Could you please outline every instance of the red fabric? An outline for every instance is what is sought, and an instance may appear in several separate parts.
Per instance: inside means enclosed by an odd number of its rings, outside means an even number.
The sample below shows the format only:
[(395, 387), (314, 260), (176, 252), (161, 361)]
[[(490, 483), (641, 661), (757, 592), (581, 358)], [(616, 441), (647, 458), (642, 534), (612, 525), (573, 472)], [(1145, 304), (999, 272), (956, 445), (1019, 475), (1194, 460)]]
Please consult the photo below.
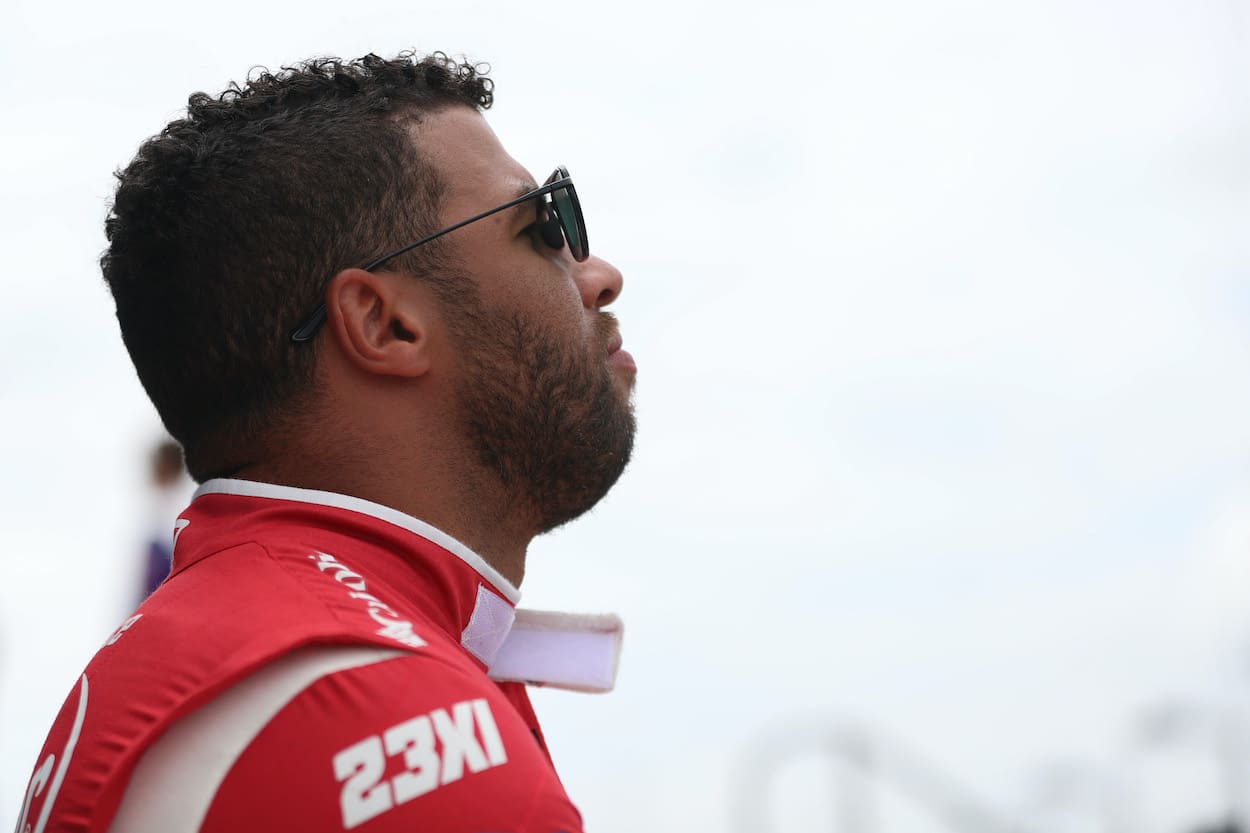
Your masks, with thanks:
[[(256, 738), (219, 789), (201, 831), (208, 833), (260, 830), (336, 831), (346, 828), (367, 833), (434, 831), (449, 833), (550, 833), (581, 830), (580, 820), (551, 771), (546, 756), (503, 692), (477, 685), (474, 679), (450, 673), (430, 674), (428, 659), (415, 655), (337, 673), (319, 680), (294, 699)], [(455, 705), (475, 696), (487, 704), (495, 727), (473, 718), (473, 706), (460, 706), (463, 748), (453, 741), (451, 750), (440, 735), (456, 715)], [(490, 738), (497, 736), (502, 754), (490, 755)], [(409, 743), (416, 747), (410, 759), (405, 756)]]
[[(369, 833), (422, 830), (477, 833), (581, 831), (579, 815), (569, 802), (541, 744), (541, 732), (522, 686), (490, 682), (483, 663), (459, 645), (480, 588), (507, 597), (464, 560), (409, 530), (364, 513), (294, 500), (209, 493), (199, 496), (182, 516), (171, 576), (96, 655), (62, 707), (35, 766), (22, 817), (33, 831), (47, 812), (46, 831), (107, 831), (138, 758), (170, 724), (274, 659), (300, 647), (321, 644), (373, 645), (407, 651), (412, 656), (334, 674), (300, 693), (256, 738), (224, 781), (210, 811), (204, 831), (343, 830), (345, 782), (336, 778), (334, 756), (352, 745), (378, 736), (401, 724), (392, 746), (425, 727), (471, 729), (484, 754), (490, 740), (479, 710), (488, 708), (507, 761), (471, 771), (483, 761), (470, 740), (462, 777), (396, 804), (394, 778), (405, 774), (404, 754), (383, 756), (393, 807), (351, 827)], [(398, 780), (409, 789), (426, 775)]]

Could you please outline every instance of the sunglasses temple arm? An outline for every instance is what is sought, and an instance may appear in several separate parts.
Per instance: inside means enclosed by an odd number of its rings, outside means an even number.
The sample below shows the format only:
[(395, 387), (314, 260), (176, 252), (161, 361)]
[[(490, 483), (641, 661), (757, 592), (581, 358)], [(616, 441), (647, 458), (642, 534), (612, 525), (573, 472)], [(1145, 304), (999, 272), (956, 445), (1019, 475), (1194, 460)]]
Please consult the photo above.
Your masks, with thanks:
[(532, 200), (572, 183), (567, 178), (543, 186), (498, 206), (465, 219), (374, 260), (363, 267), (366, 271), (371, 271), (396, 257), (437, 238), (492, 215)]
[[(391, 260), (421, 245), (479, 220), (554, 191), (562, 187), (572, 187), (571, 178), (566, 177), (547, 184), (501, 205), (475, 215), (371, 261), (363, 267), (365, 271), (371, 271)], [(310, 317), (290, 334), (291, 342), (302, 343), (311, 340), (326, 319), (327, 315), (325, 304), (321, 303)]]
[(299, 343), (310, 341), (327, 318), (325, 303), (321, 303), (311, 316), (299, 327), (292, 331), (290, 338), (292, 342)]

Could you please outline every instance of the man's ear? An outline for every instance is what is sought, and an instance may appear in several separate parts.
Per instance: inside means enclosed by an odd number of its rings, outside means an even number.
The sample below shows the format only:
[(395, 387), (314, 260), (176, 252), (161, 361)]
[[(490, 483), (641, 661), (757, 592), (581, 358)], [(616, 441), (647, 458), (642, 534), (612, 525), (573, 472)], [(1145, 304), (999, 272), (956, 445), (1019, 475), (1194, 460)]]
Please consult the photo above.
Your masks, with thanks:
[(344, 356), (359, 369), (373, 373), (406, 377), (420, 377), (430, 369), (429, 304), (417, 281), (394, 273), (372, 273), (355, 267), (340, 271), (331, 281), (326, 292), (327, 325)]

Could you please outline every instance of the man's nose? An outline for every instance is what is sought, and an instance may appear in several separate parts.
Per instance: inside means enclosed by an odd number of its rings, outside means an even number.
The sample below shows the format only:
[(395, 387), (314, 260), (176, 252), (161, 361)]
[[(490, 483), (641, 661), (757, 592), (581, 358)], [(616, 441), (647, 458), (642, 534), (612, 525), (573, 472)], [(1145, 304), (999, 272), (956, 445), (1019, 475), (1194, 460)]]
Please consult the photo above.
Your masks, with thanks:
[(599, 309), (612, 303), (622, 291), (623, 281), (622, 273), (614, 266), (601, 258), (591, 256), (585, 261), (575, 265), (574, 275), (584, 306), (588, 309)]

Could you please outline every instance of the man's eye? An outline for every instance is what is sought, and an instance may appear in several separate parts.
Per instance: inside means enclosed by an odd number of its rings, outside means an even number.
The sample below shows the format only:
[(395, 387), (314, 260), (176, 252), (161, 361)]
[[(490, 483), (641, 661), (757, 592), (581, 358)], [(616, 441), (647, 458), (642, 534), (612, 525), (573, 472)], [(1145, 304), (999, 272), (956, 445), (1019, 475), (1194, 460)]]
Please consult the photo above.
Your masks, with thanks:
[(535, 222), (530, 224), (523, 229), (522, 233), (531, 237), (535, 246), (556, 250), (563, 248), (564, 244), (564, 238), (557, 218), (548, 205), (544, 203), (537, 211)]
[(538, 202), (535, 206), (535, 212), (533, 221), (522, 229), (522, 234), (533, 236), (541, 236), (542, 228), (548, 223), (550, 218), (546, 204), (542, 202)]

